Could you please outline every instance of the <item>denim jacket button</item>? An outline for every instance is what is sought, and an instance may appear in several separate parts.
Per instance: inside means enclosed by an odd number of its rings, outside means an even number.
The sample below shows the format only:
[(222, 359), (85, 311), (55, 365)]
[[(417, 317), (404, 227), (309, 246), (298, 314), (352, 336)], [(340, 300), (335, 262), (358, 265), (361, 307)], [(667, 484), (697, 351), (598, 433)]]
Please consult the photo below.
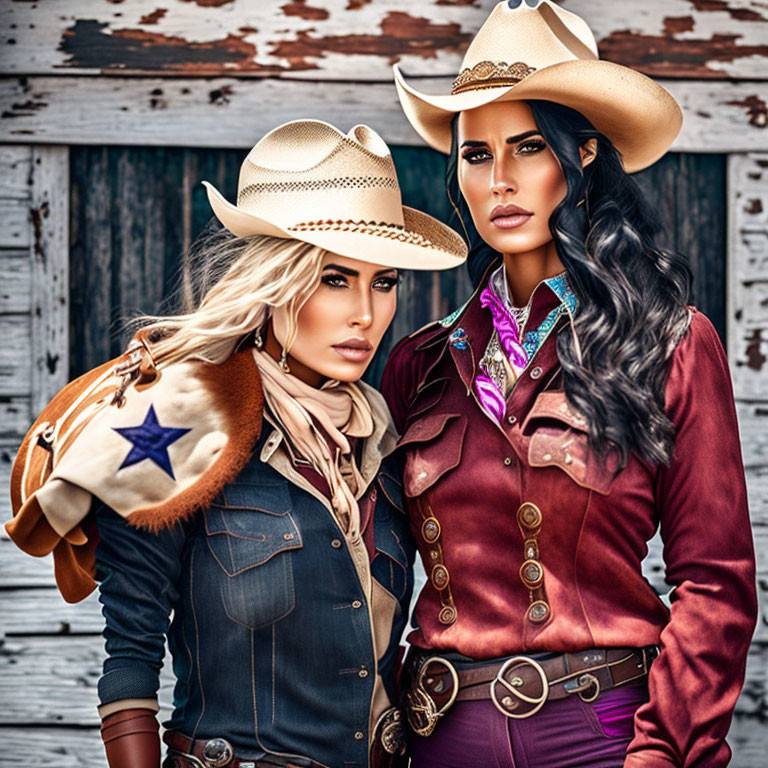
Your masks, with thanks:
[(360, 740), (364, 739), (365, 735), (363, 732), (359, 730), (355, 732), (354, 737), (356, 740)]
[(340, 549), (342, 547), (342, 543), (340, 539), (336, 538), (331, 541), (331, 546), (336, 549)]
[(362, 607), (362, 602), (359, 600), (354, 600), (351, 605), (352, 605), (353, 609), (358, 609)]
[(367, 669), (363, 668), (361, 668), (358, 672), (358, 676), (361, 678), (365, 678), (367, 677), (369, 673)]

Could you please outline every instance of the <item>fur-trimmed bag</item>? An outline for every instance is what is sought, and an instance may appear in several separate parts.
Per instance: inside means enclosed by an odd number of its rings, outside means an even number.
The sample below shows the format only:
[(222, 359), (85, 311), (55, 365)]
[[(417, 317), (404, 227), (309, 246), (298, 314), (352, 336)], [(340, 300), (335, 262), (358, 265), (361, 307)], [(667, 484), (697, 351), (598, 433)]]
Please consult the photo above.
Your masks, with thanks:
[(91, 511), (97, 498), (136, 526), (158, 531), (208, 505), (224, 485), (236, 477), (248, 461), (261, 430), (263, 402), (260, 378), (251, 349), (240, 350), (219, 366), (190, 360), (156, 369), (147, 337), (139, 332), (123, 355), (86, 373), (63, 388), (40, 414), (22, 443), (11, 472), (11, 499), (14, 518), (5, 525), (10, 537), (23, 551), (38, 557), (53, 552), (57, 585), (67, 602), (79, 602), (96, 587), (93, 576), (94, 556), (98, 535)]

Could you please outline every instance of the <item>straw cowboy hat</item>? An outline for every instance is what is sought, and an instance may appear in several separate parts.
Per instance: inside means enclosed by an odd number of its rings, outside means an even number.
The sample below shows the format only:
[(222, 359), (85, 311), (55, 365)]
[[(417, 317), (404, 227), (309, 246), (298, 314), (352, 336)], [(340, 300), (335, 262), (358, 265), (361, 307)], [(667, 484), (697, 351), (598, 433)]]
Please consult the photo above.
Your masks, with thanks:
[(497, 101), (538, 99), (555, 102), (575, 109), (611, 140), (622, 155), (625, 169), (631, 173), (649, 166), (664, 154), (679, 132), (682, 122), (681, 110), (671, 95), (651, 79), (629, 68), (599, 59), (595, 39), (587, 25), (579, 16), (564, 10), (548, 0), (510, 0), (498, 3), (469, 46), (450, 95), (425, 95), (407, 84), (398, 68), (394, 67), (396, 88), (405, 114), (414, 128), (429, 145), (447, 154), (451, 147), (451, 120), (456, 113)]
[(364, 125), (355, 126), (345, 135), (329, 123), (313, 120), (299, 120), (287, 123), (271, 131), (254, 146), (241, 166), (236, 206), (227, 201), (211, 183), (204, 182), (212, 208), (222, 224), (237, 236), (262, 234), (299, 240), (319, 246), (334, 253), (385, 266), (413, 269), (442, 269), (458, 266), (466, 260), (467, 248), (460, 236), (450, 228), (425, 213), (403, 206), (394, 164), (387, 145), (375, 131)]

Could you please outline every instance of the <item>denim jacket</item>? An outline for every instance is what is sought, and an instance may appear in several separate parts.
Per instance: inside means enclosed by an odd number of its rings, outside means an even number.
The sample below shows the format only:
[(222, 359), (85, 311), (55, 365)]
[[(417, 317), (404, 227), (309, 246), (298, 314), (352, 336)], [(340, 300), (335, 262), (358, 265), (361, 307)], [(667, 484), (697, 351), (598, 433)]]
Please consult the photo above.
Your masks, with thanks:
[(128, 699), (155, 699), (167, 635), (176, 680), (173, 715), (164, 725), (194, 738), (226, 737), (240, 757), (257, 760), (268, 754), (304, 756), (331, 767), (367, 766), (373, 726), (373, 693), (378, 671), (390, 701), (394, 702), (393, 679), (399, 639), (406, 623), (412, 587), (413, 549), (403, 508), (398, 471), (378, 462), (383, 430), (368, 438), (362, 474), (371, 481), (359, 500), (373, 579), (396, 598), (389, 645), (375, 657), (369, 608), (346, 541), (323, 496), (300, 476), (280, 446), (281, 434), (266, 425), (252, 458), (235, 480), (225, 486), (213, 504), (196, 518), (156, 534), (132, 526), (105, 505), (96, 512), (100, 538), (96, 556), (107, 651), (99, 692), (102, 705)]

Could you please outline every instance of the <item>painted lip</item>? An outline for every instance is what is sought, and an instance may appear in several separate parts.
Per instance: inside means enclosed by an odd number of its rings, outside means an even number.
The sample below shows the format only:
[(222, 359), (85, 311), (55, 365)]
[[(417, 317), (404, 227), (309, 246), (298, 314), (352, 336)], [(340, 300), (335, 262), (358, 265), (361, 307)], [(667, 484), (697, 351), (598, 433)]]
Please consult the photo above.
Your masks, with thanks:
[(332, 345), (333, 349), (343, 358), (349, 361), (356, 362), (361, 362), (366, 360), (370, 355), (373, 349), (372, 345), (366, 339), (354, 338), (350, 338), (335, 345)]
[(492, 211), (489, 218), (494, 225), (502, 229), (511, 229), (521, 226), (527, 222), (534, 214), (521, 207), (514, 204), (509, 204), (505, 205), (498, 205)]

